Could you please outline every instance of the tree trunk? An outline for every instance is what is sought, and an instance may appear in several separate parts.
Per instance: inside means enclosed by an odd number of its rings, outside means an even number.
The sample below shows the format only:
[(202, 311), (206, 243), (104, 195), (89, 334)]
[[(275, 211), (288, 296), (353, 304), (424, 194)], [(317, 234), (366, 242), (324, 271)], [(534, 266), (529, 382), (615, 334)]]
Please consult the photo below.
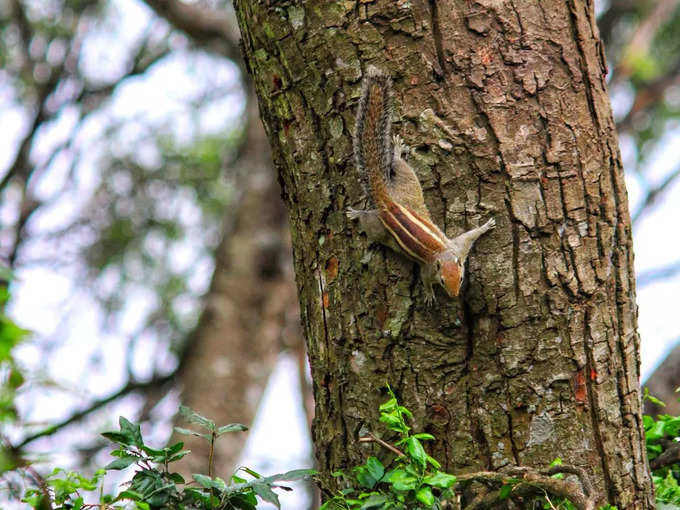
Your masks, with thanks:
[[(605, 62), (594, 19), (592, 2), (552, 0), (454, 2), (441, 0), (350, 2), (319, 0), (302, 3), (236, 2), (245, 56), (254, 80), (291, 222), (296, 275), (316, 397), (314, 436), (319, 467), (326, 473), (364, 460), (369, 451), (355, 440), (368, 429), (378, 431), (377, 410), (386, 381), (394, 387), (404, 404), (415, 412), (414, 427), (437, 436), (431, 452), (450, 471), (461, 472), (515, 465), (543, 467), (557, 457), (586, 468), (598, 493), (598, 504), (608, 502), (626, 510), (654, 507), (641, 424), (637, 325), (630, 220), (617, 142), (605, 85)], [(426, 308), (416, 267), (404, 257), (382, 248), (370, 253), (365, 236), (345, 216), (346, 207), (360, 206), (363, 195), (352, 157), (351, 137), (362, 72), (370, 62), (390, 73), (395, 81), (394, 128), (411, 147), (410, 160), (421, 180), (431, 213), (450, 238), (495, 216), (499, 227), (479, 240), (468, 261), (467, 282), (459, 299), (449, 299), (439, 290), (437, 306)]]
[[(251, 95), (244, 149), (237, 164), (230, 171), (236, 175), (240, 196), (231, 218), (226, 218), (223, 239), (217, 250), (213, 280), (205, 300), (205, 309), (196, 329), (189, 339), (185, 357), (178, 375), (181, 391), (181, 401), (221, 425), (234, 422), (251, 425), (273, 367), (281, 350), (302, 348), (301, 332), (297, 320), (299, 310), (295, 299), (289, 238), (284, 206), (278, 195), (278, 189), (265, 136)], [(244, 434), (227, 434), (217, 441), (214, 461), (217, 474), (228, 479), (245, 443)], [(182, 440), (193, 453), (182, 461), (184, 474), (204, 472), (210, 447), (204, 439), (182, 436)]]

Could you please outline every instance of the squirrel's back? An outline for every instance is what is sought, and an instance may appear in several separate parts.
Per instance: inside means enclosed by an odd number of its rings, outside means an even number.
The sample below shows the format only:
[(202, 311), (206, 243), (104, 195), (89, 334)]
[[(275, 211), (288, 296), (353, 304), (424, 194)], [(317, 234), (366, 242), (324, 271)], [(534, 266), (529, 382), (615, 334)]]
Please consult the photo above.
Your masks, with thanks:
[(388, 186), (392, 164), (393, 154), (391, 136), (392, 83), (389, 75), (370, 65), (366, 71), (363, 79), (353, 142), (356, 165), (363, 182), (377, 207), (383, 206), (389, 201)]

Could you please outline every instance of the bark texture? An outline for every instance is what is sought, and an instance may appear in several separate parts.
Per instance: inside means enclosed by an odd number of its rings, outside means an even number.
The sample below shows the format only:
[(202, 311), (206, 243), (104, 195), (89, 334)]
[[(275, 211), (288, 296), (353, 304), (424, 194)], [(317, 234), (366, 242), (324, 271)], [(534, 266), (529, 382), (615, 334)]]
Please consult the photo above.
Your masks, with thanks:
[[(254, 79), (291, 221), (295, 268), (316, 396), (314, 439), (320, 468), (328, 472), (364, 460), (369, 447), (357, 444), (357, 436), (376, 428), (377, 405), (385, 398), (380, 389), (389, 381), (415, 416), (415, 427), (438, 437), (430, 452), (452, 471), (497, 469), (509, 464), (543, 467), (558, 456), (589, 471), (602, 503), (609, 502), (624, 510), (654, 507), (640, 416), (638, 341), (630, 221), (617, 142), (605, 85), (605, 63), (590, 0), (550, 0), (454, 2), (448, 0), (260, 2), (236, 2), (246, 60)], [(433, 217), (451, 238), (494, 215), (499, 227), (479, 240), (468, 261), (467, 282), (460, 299), (447, 299), (439, 289), (437, 307), (426, 309), (416, 267), (404, 257), (383, 249), (369, 251), (365, 238), (343, 213), (349, 206), (360, 206), (363, 195), (352, 159), (351, 138), (362, 71), (369, 62), (391, 73), (395, 82), (394, 128), (411, 147), (410, 161), (418, 173)]]

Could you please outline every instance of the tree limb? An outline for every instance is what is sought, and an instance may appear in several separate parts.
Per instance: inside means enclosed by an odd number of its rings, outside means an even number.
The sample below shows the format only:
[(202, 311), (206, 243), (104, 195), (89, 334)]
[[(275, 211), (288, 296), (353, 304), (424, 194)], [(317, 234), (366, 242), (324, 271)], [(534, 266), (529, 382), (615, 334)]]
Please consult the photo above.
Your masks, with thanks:
[(646, 211), (655, 203), (659, 196), (671, 186), (680, 175), (680, 167), (679, 167), (671, 173), (659, 184), (648, 191), (642, 203), (632, 216), (631, 220), (634, 226)]
[(211, 9), (201, 6), (187, 4), (179, 0), (143, 0), (147, 5), (158, 15), (166, 20), (175, 28), (185, 33), (196, 42), (206, 44), (215, 44), (219, 51), (241, 67), (243, 66), (238, 43), (238, 29), (226, 10)]
[(680, 462), (680, 443), (674, 443), (656, 458), (650, 461), (650, 468), (653, 470), (657, 470)]
[(148, 381), (130, 381), (120, 389), (113, 393), (101, 399), (94, 401), (86, 408), (76, 412), (67, 418), (38, 432), (28, 436), (22, 440), (19, 444), (13, 446), (12, 450), (17, 451), (34, 441), (42, 437), (49, 436), (68, 426), (81, 420), (102, 407), (126, 395), (135, 391), (142, 391), (165, 385), (174, 380), (177, 370), (172, 373), (154, 378)]

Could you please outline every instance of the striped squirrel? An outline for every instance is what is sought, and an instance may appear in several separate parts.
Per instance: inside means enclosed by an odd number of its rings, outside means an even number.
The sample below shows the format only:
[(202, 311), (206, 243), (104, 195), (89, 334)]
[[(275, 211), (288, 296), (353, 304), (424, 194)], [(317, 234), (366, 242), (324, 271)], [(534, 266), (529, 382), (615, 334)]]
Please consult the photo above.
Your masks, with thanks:
[(401, 156), (404, 149), (401, 139), (391, 133), (392, 82), (388, 74), (370, 65), (364, 75), (357, 114), (353, 148), (356, 166), (373, 207), (368, 210), (349, 209), (348, 216), (352, 219), (357, 219), (372, 241), (380, 242), (398, 252), (404, 253), (420, 264), (427, 305), (434, 302), (433, 282), (441, 284), (449, 296), (453, 297), (459, 294), (463, 278), (465, 261), (474, 242), (487, 231), (495, 227), (495, 219), (491, 219), (481, 226), (450, 239), (435, 225), (425, 204), (420, 183), (414, 171)]

